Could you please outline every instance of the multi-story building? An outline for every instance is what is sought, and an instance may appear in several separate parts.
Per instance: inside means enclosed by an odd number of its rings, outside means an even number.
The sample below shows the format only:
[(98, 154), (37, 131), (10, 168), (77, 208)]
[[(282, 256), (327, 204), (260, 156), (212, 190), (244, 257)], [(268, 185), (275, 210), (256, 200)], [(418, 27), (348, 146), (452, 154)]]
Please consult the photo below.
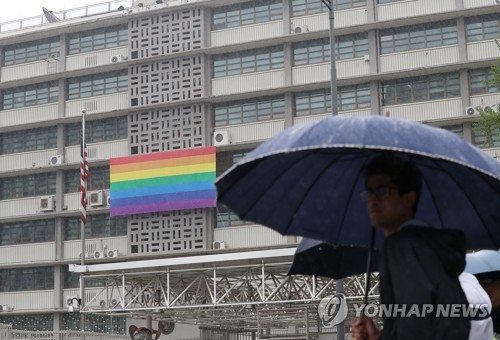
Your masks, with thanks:
[[(217, 149), (217, 174), (222, 173), (258, 144), (294, 124), (321, 119), (331, 114), (329, 22), (328, 8), (319, 0), (224, 1), (183, 0), (144, 1), (121, 0), (53, 14), (50, 21), (45, 16), (0, 25), (0, 306), (0, 323), (12, 323), (15, 328), (33, 330), (63, 330), (77, 328), (79, 320), (67, 312), (67, 298), (78, 295), (78, 276), (68, 270), (68, 264), (80, 262), (80, 184), (79, 177), (81, 109), (87, 110), (86, 138), (90, 166), (89, 193), (95, 197), (89, 203), (85, 250), (89, 263), (118, 262), (212, 253), (217, 252), (289, 248), (298, 244), (296, 237), (283, 237), (265, 227), (242, 221), (224, 207), (162, 212), (109, 218), (109, 162), (111, 158), (215, 145)], [(500, 102), (500, 89), (492, 83), (492, 68), (499, 54), (495, 39), (500, 38), (500, 6), (493, 0), (334, 0), (335, 21), (335, 62), (338, 79), (338, 110), (340, 115), (379, 115), (422, 122), (452, 130), (494, 157), (500, 154), (500, 130), (488, 144), (481, 132), (473, 127), (479, 107), (494, 106)], [(126, 318), (96, 315), (91, 322), (114, 332), (125, 332)]]

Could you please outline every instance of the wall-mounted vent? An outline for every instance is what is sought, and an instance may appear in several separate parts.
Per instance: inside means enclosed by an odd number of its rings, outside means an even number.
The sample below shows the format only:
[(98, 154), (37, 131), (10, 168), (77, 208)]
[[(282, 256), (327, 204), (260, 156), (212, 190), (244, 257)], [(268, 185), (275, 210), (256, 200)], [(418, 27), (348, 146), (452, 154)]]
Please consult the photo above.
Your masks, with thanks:
[(213, 141), (213, 145), (216, 146), (221, 146), (230, 144), (230, 138), (229, 131), (216, 131), (214, 132)]
[(111, 63), (116, 63), (124, 61), (128, 60), (126, 59), (128, 58), (122, 55), (116, 55), (111, 57)]
[(42, 212), (50, 212), (55, 210), (55, 207), (54, 196), (47, 196), (45, 197), (41, 197), (40, 200), (39, 210)]
[(91, 207), (100, 207), (104, 206), (105, 200), (103, 191), (102, 190), (100, 191), (91, 192), (90, 195), (89, 202)]
[(54, 155), (56, 156), (52, 156), (49, 160), (49, 165), (53, 166), (60, 165), (63, 163), (63, 156), (61, 155)]
[(225, 249), (226, 247), (226, 242), (224, 241), (216, 241), (214, 242), (213, 243), (213, 249)]

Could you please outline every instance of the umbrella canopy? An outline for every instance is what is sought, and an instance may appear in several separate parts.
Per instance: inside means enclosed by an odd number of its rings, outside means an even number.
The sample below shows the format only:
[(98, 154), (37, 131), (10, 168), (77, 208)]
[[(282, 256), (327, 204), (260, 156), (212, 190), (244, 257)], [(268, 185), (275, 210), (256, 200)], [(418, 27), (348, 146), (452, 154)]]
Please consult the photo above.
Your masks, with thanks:
[[(295, 253), (292, 265), (289, 270), (288, 275), (314, 275), (327, 277), (337, 279), (341, 279), (349, 276), (361, 274), (367, 272), (367, 260), (369, 253), (369, 247), (334, 246), (318, 240), (308, 239), (303, 239), (300, 243)], [(371, 269), (378, 272), (378, 265), (377, 263), (378, 253), (375, 249), (372, 259), (372, 264)]]
[(464, 271), (475, 275), (482, 279), (489, 278), (496, 279), (500, 279), (500, 252), (493, 250), (481, 250), (474, 253), (466, 254), (466, 267)]
[[(316, 122), (294, 126), (267, 141), (248, 154), (244, 159), (224, 173), (215, 183), (218, 191), (218, 201), (233, 210), (240, 218), (262, 224), (286, 235), (298, 235), (338, 245), (368, 245), (370, 241), (370, 223), (366, 207), (359, 197), (359, 192), (364, 190), (364, 180), (361, 173), (364, 164), (373, 156), (382, 152), (392, 152), (413, 161), (422, 173), (422, 190), (416, 217), (440, 228), (462, 229), (465, 233), (468, 248), (500, 248), (500, 242), (500, 164), (490, 157), (451, 132), (419, 123), (376, 116), (362, 117), (332, 116)], [(375, 246), (380, 246), (380, 240)]]

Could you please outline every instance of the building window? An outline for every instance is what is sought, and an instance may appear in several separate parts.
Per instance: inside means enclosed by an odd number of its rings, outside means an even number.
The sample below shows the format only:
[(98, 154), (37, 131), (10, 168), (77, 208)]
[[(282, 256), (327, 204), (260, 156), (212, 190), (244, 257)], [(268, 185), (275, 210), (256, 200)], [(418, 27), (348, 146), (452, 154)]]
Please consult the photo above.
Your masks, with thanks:
[(232, 166), (237, 163), (247, 155), (250, 150), (244, 150), (246, 151), (227, 152), (221, 153), (217, 153), (216, 157), (217, 171), (216, 169), (217, 177), (221, 175)]
[(123, 26), (108, 27), (90, 31), (74, 33), (69, 36), (69, 55), (94, 51), (128, 45), (128, 25), (121, 25)]
[[(86, 144), (117, 140), (126, 139), (128, 135), (128, 127), (127, 116), (121, 116), (106, 119), (89, 121), (86, 122), (85, 131), (85, 140)], [(65, 145), (68, 146), (80, 145), (81, 123), (78, 123), (66, 125), (65, 134)]]
[(1, 155), (32, 151), (49, 149), (57, 147), (57, 127), (51, 127), (27, 130), (13, 132), (0, 134), (0, 153)]
[[(330, 62), (330, 48), (329, 39), (323, 39), (319, 40), (315, 40), (298, 43), (294, 45), (294, 66), (313, 64), (317, 63)], [(367, 33), (353, 35), (341, 36), (336, 38), (335, 48), (336, 60), (350, 59), (364, 56), (368, 54), (368, 42)]]
[[(79, 273), (70, 272), (68, 266), (64, 266), (64, 288), (66, 289), (77, 288), (79, 287), (79, 283), (80, 275)], [(87, 278), (85, 281), (85, 288), (90, 287), (101, 287), (105, 286), (106, 277), (104, 280), (102, 278), (92, 279)]]
[(59, 57), (60, 43), (57, 37), (53, 39), (42, 41), (36, 41), (8, 46), (4, 50), (4, 66), (8, 66), (43, 60), (47, 60), (51, 58), (55, 58)]
[(472, 95), (490, 93), (500, 92), (500, 86), (495, 85), (493, 73), (490, 67), (481, 69), (469, 70), (469, 74), (470, 94)]
[[(252, 222), (244, 221), (239, 218), (235, 213), (223, 204), (218, 204), (216, 214), (216, 228), (220, 228), (238, 226), (253, 224)], [(243, 159), (247, 155), (250, 150), (246, 150), (244, 151), (226, 152), (221, 154), (217, 153), (217, 175), (219, 176), (233, 165), (237, 163)]]
[[(292, 17), (295, 17), (320, 13), (328, 12), (328, 9), (321, 0), (292, 0)], [(334, 10), (340, 10), (353, 8), (362, 7), (366, 6), (366, 0), (333, 0), (333, 6)]]
[(473, 123), (472, 128), (472, 144), (480, 148), (500, 147), (500, 128), (493, 128), (491, 131), (491, 139), (492, 140), (488, 141), (485, 132), (480, 130), (477, 123)]
[(45, 242), (51, 242), (55, 240), (55, 222), (52, 218), (48, 220), (39, 220), (20, 222), (16, 222), (0, 224), (0, 246), (21, 244)]
[(464, 137), (464, 132), (463, 125), (459, 124), (461, 125), (446, 126), (442, 127), (441, 128), (449, 131), (454, 133), (463, 139)]
[(267, 22), (275, 20), (281, 20), (283, 16), (283, 6), (281, 0), (273, 0), (267, 1), (253, 2), (217, 8), (213, 10), (212, 21), (212, 29), (215, 30), (230, 28), (242, 26)]
[(285, 112), (285, 102), (283, 97), (269, 97), (267, 98), (260, 98), (226, 104), (219, 106), (215, 106), (214, 110), (215, 120), (215, 126), (223, 126), (237, 124), (249, 123), (259, 121), (263, 121), (275, 119), (284, 118)]
[(370, 89), (369, 84), (361, 84), (363, 85), (347, 86), (338, 88), (338, 105), (339, 111), (355, 110), (358, 109), (369, 108), (371, 105), (371, 100)]
[(391, 105), (433, 100), (456, 97), (460, 97), (459, 72), (444, 74), (439, 74), (423, 77), (401, 79), (382, 83), (383, 105)]
[[(89, 177), (87, 183), (87, 191), (90, 192), (91, 191), (109, 189), (110, 187), (110, 170), (108, 166), (103, 167), (93, 167), (89, 169)], [(80, 169), (76, 170), (70, 170), (65, 172), (65, 193), (69, 193), (80, 192), (81, 188), (80, 181)]]
[(2, 200), (36, 196), (51, 195), (55, 194), (56, 188), (56, 173), (42, 173), (38, 174), (0, 178), (0, 199)]
[(292, 65), (296, 66), (312, 64), (330, 62), (330, 50), (329, 39), (322, 39), (320, 40), (307, 41), (295, 44), (293, 50), (294, 64)]
[(4, 269), (0, 270), (0, 291), (3, 292), (24, 291), (43, 290), (49, 290), (54, 289), (54, 272), (53, 267), (38, 267), (34, 268), (20, 268)]
[(491, 15), (476, 17), (465, 18), (466, 32), (466, 36), (467, 42), (479, 41), (486, 40), (491, 40), (500, 38), (500, 28), (499, 17), (496, 13), (496, 15)]
[(68, 79), (68, 100), (76, 99), (115, 93), (120, 92), (126, 92), (128, 89), (128, 75), (126, 70), (120, 71), (102, 74), (97, 74), (76, 78)]
[(45, 104), (57, 102), (59, 97), (58, 81), (52, 81), (54, 82), (36, 84), (3, 90), (3, 99), (2, 108), (3, 110), (19, 108)]
[[(96, 238), (120, 236), (127, 236), (127, 217), (118, 217), (110, 218), (109, 215), (103, 214), (98, 215), (87, 215), (87, 221), (85, 231), (86, 238)], [(78, 216), (65, 218), (65, 240), (73, 240), (80, 239), (81, 218)]]
[(275, 69), (282, 69), (284, 66), (284, 54), (282, 46), (276, 46), (268, 48), (234, 53), (214, 57), (213, 64), (213, 77), (216, 78), (236, 75), (270, 70)]
[(384, 30), (380, 32), (380, 49), (382, 54), (398, 52), (428, 48), (447, 45), (457, 44), (458, 40), (458, 35), (456, 25), (454, 21), (441, 21), (443, 22), (414, 26), (409, 26)]
[[(330, 89), (324, 89), (308, 92), (296, 93), (295, 100), (296, 116), (306, 116), (329, 113), (332, 113), (331, 102), (331, 94)], [(362, 85), (347, 86), (338, 88), (338, 107), (339, 111), (355, 110), (370, 107), (371, 103), (371, 97), (369, 84), (360, 84)]]

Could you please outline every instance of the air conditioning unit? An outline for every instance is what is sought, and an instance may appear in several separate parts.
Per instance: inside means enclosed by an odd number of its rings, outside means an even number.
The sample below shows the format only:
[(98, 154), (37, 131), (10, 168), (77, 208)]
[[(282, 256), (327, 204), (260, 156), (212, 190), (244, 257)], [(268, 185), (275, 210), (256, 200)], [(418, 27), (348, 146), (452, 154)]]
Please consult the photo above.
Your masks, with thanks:
[(90, 195), (89, 202), (91, 207), (98, 207), (103, 206), (105, 201), (104, 198), (105, 195), (104, 195), (103, 191), (94, 191), (96, 192), (91, 192)]
[(465, 109), (465, 113), (468, 115), (473, 115), (477, 113), (476, 109), (473, 107), (466, 107)]
[(370, 61), (370, 57), (368, 54), (363, 56), (363, 60), (366, 62), (369, 62)]
[(298, 34), (302, 33), (309, 32), (309, 29), (307, 25), (303, 25), (305, 26), (298, 26), (293, 29), (293, 33)]
[(116, 55), (111, 57), (111, 63), (116, 63), (121, 62), (127, 60), (127, 57), (126, 57), (122, 55)]
[(95, 251), (94, 254), (94, 258), (97, 259), (102, 259), (106, 257), (106, 252), (102, 251)]
[(39, 210), (42, 212), (47, 212), (54, 211), (55, 207), (54, 196), (47, 196), (45, 197), (41, 197), (40, 200)]
[(216, 241), (214, 242), (213, 243), (213, 249), (224, 249), (226, 248), (226, 244), (225, 241)]
[(213, 141), (213, 145), (216, 146), (221, 146), (230, 144), (230, 138), (229, 131), (216, 131), (214, 132)]
[(56, 156), (52, 156), (49, 160), (49, 165), (53, 166), (57, 165), (61, 165), (63, 162), (63, 156), (61, 155), (54, 155)]
[(119, 253), (118, 255), (118, 250), (109, 250), (107, 253), (107, 257), (112, 258), (118, 257)]
[[(85, 259), (89, 259), (91, 258), (91, 254), (89, 252), (85, 252)], [(80, 259), (81, 258), (81, 254), (82, 254), (80, 251), (78, 258)]]
[(494, 106), (486, 105), (488, 106), (484, 106), (483, 109), (484, 112), (489, 113), (493, 112), (496, 110), (492, 107)]
[(111, 205), (111, 199), (110, 194), (108, 194), (106, 200), (107, 206), (110, 207)]

